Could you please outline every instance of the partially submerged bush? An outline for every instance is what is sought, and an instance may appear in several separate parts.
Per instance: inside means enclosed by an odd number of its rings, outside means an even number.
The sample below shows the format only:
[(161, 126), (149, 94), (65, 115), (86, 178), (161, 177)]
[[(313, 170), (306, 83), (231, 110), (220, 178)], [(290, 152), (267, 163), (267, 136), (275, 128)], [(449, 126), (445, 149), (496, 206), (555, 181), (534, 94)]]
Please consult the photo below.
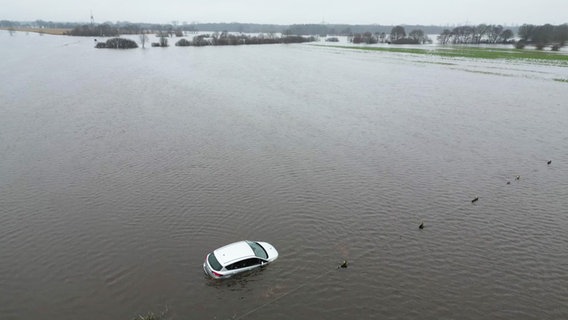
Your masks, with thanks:
[(526, 46), (526, 42), (524, 40), (520, 40), (515, 43), (515, 48), (518, 49), (522, 49)]
[(161, 36), (159, 40), (160, 47), (168, 47), (168, 41), (167, 37), (163, 36)]
[(174, 44), (177, 46), (182, 46), (182, 47), (186, 46), (190, 46), (191, 44), (191, 42), (184, 38), (182, 39), (181, 39)]
[(101, 42), (97, 43), (96, 48), (102, 48), (119, 49), (123, 49), (138, 48), (138, 46), (136, 42), (132, 40), (121, 38), (114, 38), (107, 40), (106, 43)]
[(154, 47), (168, 47), (168, 40), (167, 38), (162, 36), (161, 38), (160, 36), (159, 42), (155, 42), (151, 43), (151, 46)]

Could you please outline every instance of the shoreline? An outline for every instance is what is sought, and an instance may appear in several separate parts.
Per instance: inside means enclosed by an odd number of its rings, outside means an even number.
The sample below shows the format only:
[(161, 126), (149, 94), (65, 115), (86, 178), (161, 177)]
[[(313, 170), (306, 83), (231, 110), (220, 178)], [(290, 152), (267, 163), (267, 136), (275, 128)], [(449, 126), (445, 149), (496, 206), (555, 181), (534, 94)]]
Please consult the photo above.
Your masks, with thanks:
[(20, 27), (16, 27), (12, 28), (4, 27), (0, 27), (0, 30), (12, 31), (21, 32), (31, 32), (40, 34), (59, 35), (67, 35), (64, 33), (71, 31), (71, 29), (63, 28), (42, 28)]

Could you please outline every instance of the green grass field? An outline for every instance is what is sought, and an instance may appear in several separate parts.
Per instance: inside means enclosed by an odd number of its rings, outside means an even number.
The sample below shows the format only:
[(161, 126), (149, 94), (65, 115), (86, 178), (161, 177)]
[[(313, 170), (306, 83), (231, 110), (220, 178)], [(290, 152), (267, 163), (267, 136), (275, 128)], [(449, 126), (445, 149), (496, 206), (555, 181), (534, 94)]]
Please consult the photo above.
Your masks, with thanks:
[(432, 49), (409, 48), (385, 47), (373, 47), (351, 46), (332, 46), (330, 47), (356, 50), (379, 51), (386, 52), (403, 53), (438, 56), (445, 57), (458, 57), (480, 59), (495, 59), (518, 60), (528, 60), (539, 61), (545, 63), (553, 62), (568, 65), (568, 55), (556, 52), (521, 49), (489, 48), (484, 48), (455, 46)]

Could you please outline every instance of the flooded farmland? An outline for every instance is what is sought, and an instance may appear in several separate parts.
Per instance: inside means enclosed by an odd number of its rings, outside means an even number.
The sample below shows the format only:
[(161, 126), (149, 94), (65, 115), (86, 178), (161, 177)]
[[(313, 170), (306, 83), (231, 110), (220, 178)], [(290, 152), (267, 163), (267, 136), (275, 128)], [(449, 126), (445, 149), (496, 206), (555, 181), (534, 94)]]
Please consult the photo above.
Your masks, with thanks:
[[(568, 107), (568, 67), (527, 61), (479, 60), (341, 49), (311, 44), (111, 50), (94, 49), (94, 39), (0, 32), (0, 319), (129, 319), (151, 312), (173, 319), (560, 319), (568, 318)], [(244, 239), (268, 241), (280, 251), (279, 259), (261, 271), (225, 281), (207, 280), (201, 267), (207, 253), (225, 244)], [(349, 261), (348, 269), (336, 269), (343, 260)]]

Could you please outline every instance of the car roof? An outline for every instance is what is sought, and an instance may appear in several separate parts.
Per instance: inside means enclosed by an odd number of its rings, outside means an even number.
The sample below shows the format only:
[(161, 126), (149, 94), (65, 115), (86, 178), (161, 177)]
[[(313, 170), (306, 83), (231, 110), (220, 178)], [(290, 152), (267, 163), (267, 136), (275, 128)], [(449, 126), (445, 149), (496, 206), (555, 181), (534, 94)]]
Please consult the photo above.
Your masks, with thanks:
[(214, 254), (218, 261), (224, 266), (225, 266), (234, 261), (244, 259), (244, 258), (255, 257), (255, 255), (252, 249), (249, 244), (245, 241), (240, 241), (238, 242), (232, 243), (215, 250)]

